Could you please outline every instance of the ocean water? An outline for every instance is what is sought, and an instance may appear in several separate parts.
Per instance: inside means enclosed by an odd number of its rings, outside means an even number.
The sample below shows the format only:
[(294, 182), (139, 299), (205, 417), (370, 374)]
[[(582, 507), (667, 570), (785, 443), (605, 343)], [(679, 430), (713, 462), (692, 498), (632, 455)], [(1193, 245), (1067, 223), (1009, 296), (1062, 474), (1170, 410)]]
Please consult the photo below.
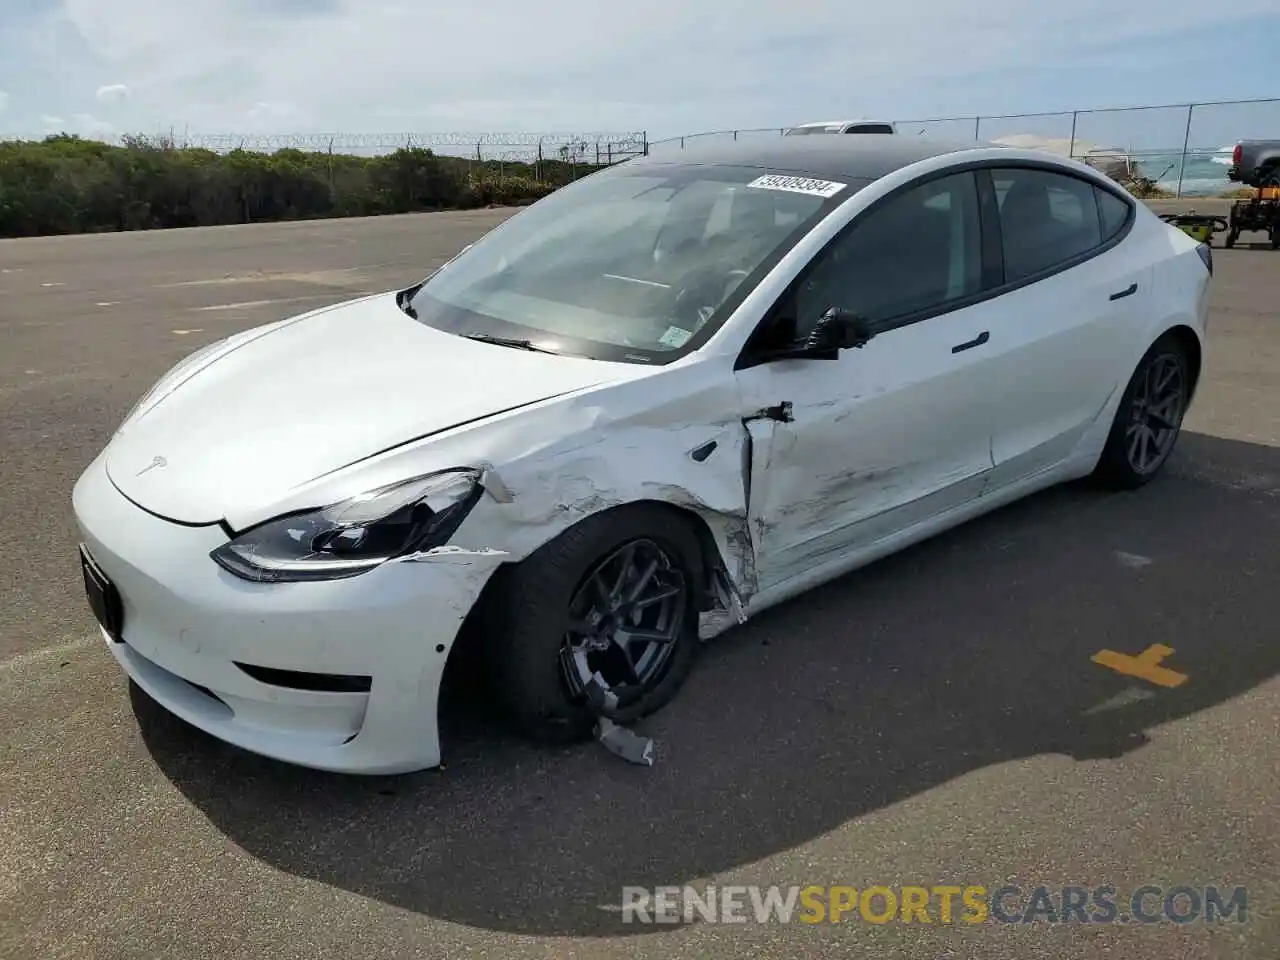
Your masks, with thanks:
[[(1182, 196), (1211, 196), (1235, 189), (1240, 185), (1227, 180), (1234, 143), (1211, 153), (1202, 152), (1188, 153), (1182, 172)], [(1135, 156), (1143, 176), (1156, 178), (1161, 188), (1172, 191), (1177, 189), (1182, 158), (1178, 150), (1156, 154), (1143, 151)]]

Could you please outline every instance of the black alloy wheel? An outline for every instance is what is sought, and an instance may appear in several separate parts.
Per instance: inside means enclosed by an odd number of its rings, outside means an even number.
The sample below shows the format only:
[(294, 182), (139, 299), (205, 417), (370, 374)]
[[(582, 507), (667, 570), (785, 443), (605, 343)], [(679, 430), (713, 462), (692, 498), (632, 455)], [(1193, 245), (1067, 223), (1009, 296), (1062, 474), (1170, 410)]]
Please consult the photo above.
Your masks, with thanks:
[(684, 626), (684, 610), (689, 601), (688, 588), (674, 559), (651, 539), (629, 541), (592, 567), (569, 603), (569, 622), (560, 656), (566, 691), (572, 700), (580, 703), (587, 695), (587, 685), (598, 672), (607, 690), (618, 696), (621, 706), (637, 701), (660, 682)]

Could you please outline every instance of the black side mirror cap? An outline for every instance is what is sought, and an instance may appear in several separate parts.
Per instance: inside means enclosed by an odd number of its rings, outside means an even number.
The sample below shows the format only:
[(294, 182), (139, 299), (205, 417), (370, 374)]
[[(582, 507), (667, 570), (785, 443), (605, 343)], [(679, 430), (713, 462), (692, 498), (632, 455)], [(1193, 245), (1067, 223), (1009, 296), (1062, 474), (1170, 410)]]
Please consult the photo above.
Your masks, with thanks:
[(827, 310), (806, 337), (780, 347), (760, 351), (756, 356), (755, 364), (788, 359), (836, 360), (842, 350), (853, 348), (860, 349), (876, 335), (876, 327), (866, 318), (853, 312), (833, 307)]
[(860, 349), (875, 336), (875, 331), (871, 323), (864, 316), (832, 306), (826, 311), (807, 337), (805, 344), (806, 349), (818, 353), (828, 353), (852, 348)]

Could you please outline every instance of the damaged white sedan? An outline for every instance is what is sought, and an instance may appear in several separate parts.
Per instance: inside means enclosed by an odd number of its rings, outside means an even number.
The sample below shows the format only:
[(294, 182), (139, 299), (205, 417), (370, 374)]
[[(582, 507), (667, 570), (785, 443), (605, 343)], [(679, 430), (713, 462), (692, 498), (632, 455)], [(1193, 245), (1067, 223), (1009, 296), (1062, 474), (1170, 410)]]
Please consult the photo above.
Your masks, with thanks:
[(899, 137), (801, 137), (638, 159), (583, 179), (514, 216), (420, 283), (243, 332), (199, 351), (171, 371), (141, 400), (74, 489), (86, 590), (109, 648), (130, 677), (165, 708), (217, 737), (264, 755), (315, 768), (369, 774), (438, 766), (437, 696), (447, 660), (470, 645), (519, 728), (544, 741), (589, 736), (605, 687), (611, 720), (622, 723), (659, 709), (682, 685), (702, 640), (814, 585), (1043, 487), (1092, 474), (1134, 488), (1156, 475), (1169, 456), (1200, 374), (1212, 261), (1207, 248), (1166, 225), (1102, 174), (1075, 162), (1008, 147), (952, 146)]

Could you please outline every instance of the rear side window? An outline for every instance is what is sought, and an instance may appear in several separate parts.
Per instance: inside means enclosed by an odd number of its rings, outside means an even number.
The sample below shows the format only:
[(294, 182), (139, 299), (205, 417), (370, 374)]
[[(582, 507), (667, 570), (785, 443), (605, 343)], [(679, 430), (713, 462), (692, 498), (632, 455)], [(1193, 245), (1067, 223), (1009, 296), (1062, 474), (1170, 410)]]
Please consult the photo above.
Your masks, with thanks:
[(1104, 240), (1094, 185), (1074, 177), (1033, 168), (1011, 168), (991, 170), (1000, 211), (1006, 281), (1015, 282), (1068, 262), (1100, 246)]
[(1096, 195), (1101, 224), (1102, 239), (1104, 243), (1114, 238), (1121, 230), (1127, 221), (1130, 214), (1130, 205), (1109, 191), (1101, 188), (1095, 188)]

